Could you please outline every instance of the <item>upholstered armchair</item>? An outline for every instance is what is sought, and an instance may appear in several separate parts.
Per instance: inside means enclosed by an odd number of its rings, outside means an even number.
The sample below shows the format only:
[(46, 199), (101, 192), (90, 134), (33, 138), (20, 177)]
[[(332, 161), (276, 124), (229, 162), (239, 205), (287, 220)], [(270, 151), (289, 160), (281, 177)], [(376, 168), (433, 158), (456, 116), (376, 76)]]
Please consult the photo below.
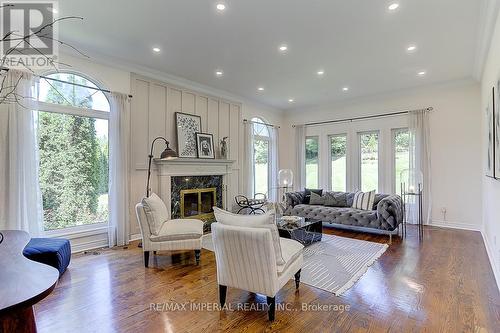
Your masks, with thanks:
[(144, 254), (144, 259), (145, 267), (148, 267), (150, 251), (154, 254), (158, 251), (194, 250), (197, 265), (199, 263), (202, 245), (203, 227), (204, 222), (194, 219), (177, 219), (169, 220), (163, 202), (154, 194), (148, 198), (149, 204), (144, 201), (136, 205), (136, 214), (139, 224), (142, 236), (142, 247)]
[(275, 298), (277, 293), (290, 279), (295, 278), (296, 289), (299, 289), (300, 274), (303, 263), (303, 245), (293, 240), (278, 237), (281, 250), (282, 264), (278, 264), (275, 255), (275, 248), (273, 242), (272, 229), (256, 227), (246, 227), (224, 224), (219, 222), (211, 225), (213, 243), (215, 251), (220, 303), (221, 307), (225, 306), (227, 287), (235, 288), (266, 295), (267, 299), (269, 320), (273, 321), (275, 317)]

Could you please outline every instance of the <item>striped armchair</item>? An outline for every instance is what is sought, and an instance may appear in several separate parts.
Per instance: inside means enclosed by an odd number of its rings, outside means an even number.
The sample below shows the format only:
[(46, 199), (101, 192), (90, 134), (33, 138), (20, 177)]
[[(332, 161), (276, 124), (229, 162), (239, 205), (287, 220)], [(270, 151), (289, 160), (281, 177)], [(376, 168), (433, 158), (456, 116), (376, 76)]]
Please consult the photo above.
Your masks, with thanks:
[(213, 223), (211, 227), (216, 259), (217, 274), (220, 302), (221, 307), (225, 306), (227, 287), (231, 287), (265, 295), (267, 296), (268, 312), (269, 320), (273, 322), (275, 315), (275, 297), (277, 292), (294, 276), (297, 289), (299, 286), (301, 269), (303, 264), (302, 245), (296, 241), (290, 239), (280, 238), (280, 243), (284, 264), (278, 265), (275, 258), (271, 231), (268, 229), (243, 227)]

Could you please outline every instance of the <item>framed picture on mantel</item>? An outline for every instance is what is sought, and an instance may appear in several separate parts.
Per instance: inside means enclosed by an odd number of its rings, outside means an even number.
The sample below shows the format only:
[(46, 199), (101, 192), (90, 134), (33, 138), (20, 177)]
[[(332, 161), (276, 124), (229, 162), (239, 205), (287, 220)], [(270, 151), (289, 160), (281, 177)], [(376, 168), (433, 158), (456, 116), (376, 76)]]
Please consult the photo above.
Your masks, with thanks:
[(175, 123), (177, 135), (178, 156), (182, 158), (197, 158), (196, 132), (201, 132), (201, 117), (196, 115), (188, 114), (179, 112), (175, 112)]

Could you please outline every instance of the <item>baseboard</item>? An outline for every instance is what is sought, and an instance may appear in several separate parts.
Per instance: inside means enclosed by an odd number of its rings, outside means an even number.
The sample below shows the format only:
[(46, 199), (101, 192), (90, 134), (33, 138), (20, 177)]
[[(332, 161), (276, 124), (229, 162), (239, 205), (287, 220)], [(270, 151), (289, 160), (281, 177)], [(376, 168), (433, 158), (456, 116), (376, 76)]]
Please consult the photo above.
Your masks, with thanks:
[(438, 227), (447, 228), (457, 229), (473, 231), (481, 231), (480, 226), (472, 224), (463, 223), (450, 221), (436, 220), (432, 220), (430, 226), (434, 226)]
[(92, 250), (99, 248), (107, 248), (108, 246), (108, 240), (93, 240), (95, 241), (84, 242), (72, 243), (71, 248), (71, 253), (75, 253)]
[(491, 267), (494, 275), (497, 287), (498, 288), (500, 292), (500, 276), (499, 267), (497, 267), (496, 261), (493, 255), (493, 251), (491, 247), (490, 249), (490, 244), (487, 237), (485, 235), (483, 230), (481, 230), (481, 233), (486, 250), (490, 264)]
[(135, 234), (131, 234), (129, 237), (129, 241), (141, 240), (142, 239), (142, 235), (139, 233)]

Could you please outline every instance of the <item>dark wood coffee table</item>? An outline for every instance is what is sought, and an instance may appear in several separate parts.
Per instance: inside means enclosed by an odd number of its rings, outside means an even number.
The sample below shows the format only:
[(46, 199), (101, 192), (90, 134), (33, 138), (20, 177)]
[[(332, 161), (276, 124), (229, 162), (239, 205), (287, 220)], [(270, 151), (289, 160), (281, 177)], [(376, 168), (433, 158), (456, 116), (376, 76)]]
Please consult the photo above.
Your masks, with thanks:
[(315, 242), (321, 241), (322, 237), (322, 221), (317, 219), (301, 218), (296, 222), (291, 223), (287, 221), (280, 217), (277, 221), (277, 225), (280, 237), (288, 238), (295, 240), (299, 242), (305, 246), (309, 245)]

